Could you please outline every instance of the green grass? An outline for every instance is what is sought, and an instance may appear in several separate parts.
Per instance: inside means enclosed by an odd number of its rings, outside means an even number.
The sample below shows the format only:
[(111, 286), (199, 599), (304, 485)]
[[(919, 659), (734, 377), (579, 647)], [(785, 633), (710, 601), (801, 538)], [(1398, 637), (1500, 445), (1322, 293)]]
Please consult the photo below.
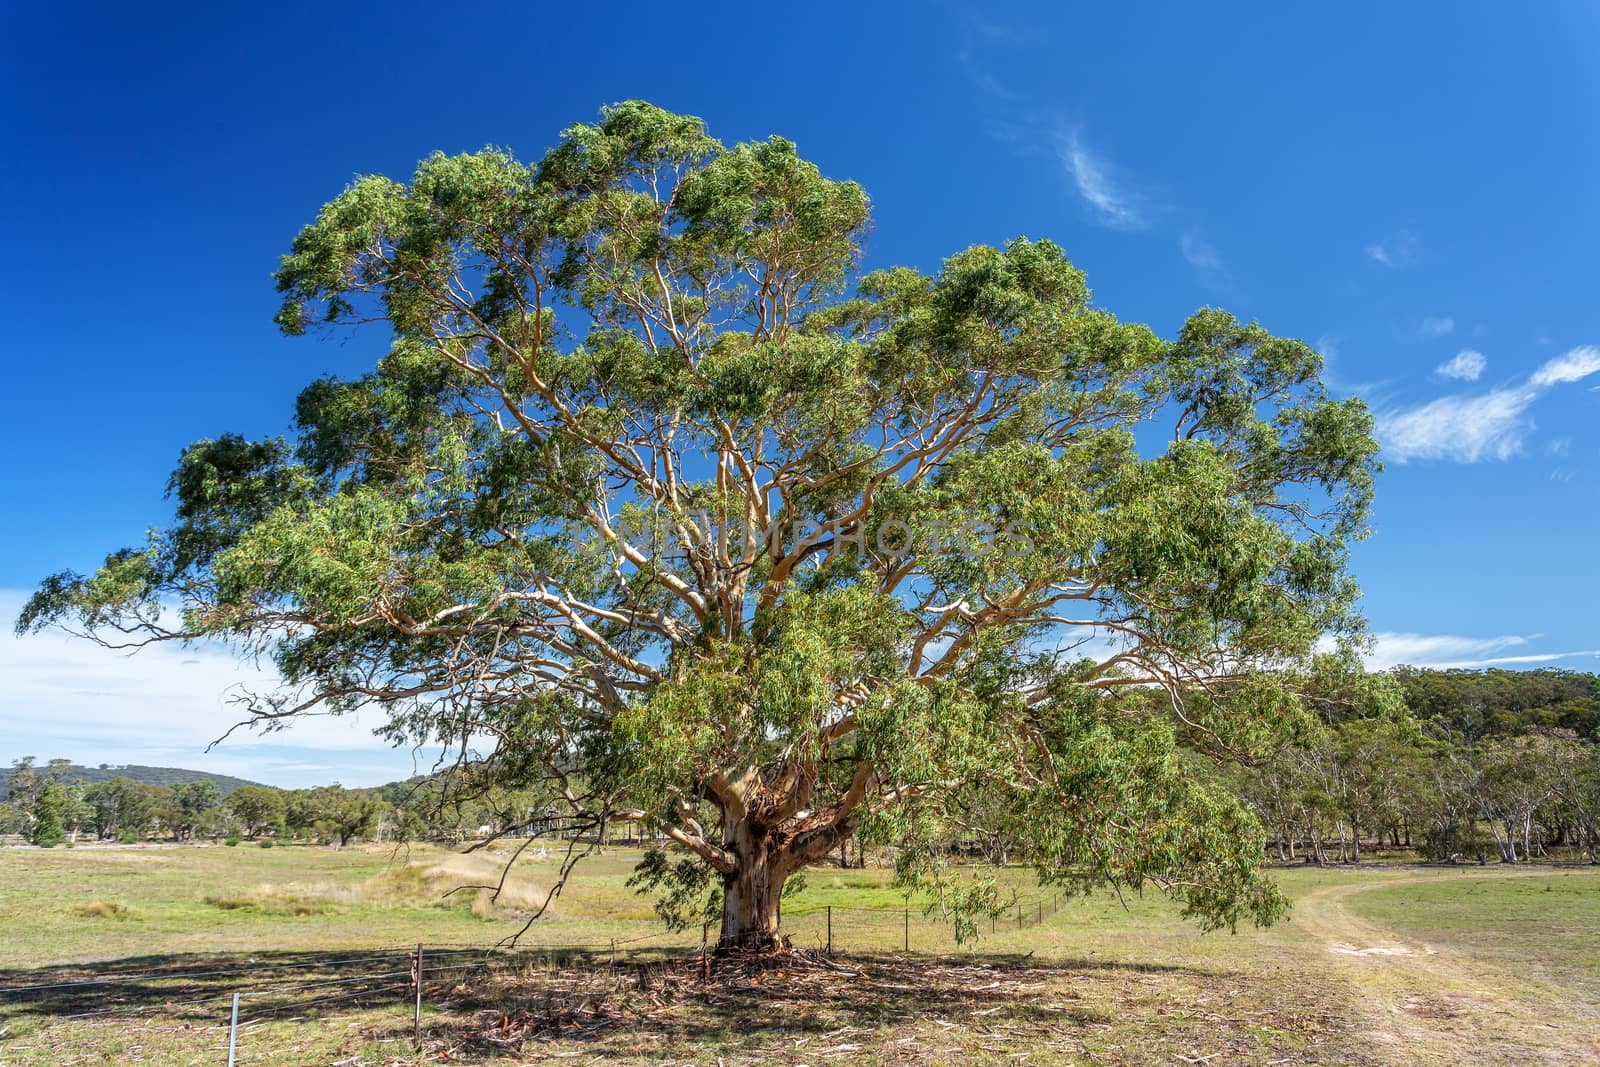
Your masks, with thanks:
[[(418, 933), (441, 941), (476, 942), (484, 938), (486, 923), (467, 908), (441, 907), (434, 900), (360, 891), (391, 869), (389, 850), (312, 848), (238, 849), (200, 848), (144, 849), (0, 850), (0, 916), (7, 933), (0, 941), (0, 968), (77, 963), (151, 954), (383, 946), (415, 942)], [(126, 922), (86, 921), (80, 910), (99, 901), (120, 905), (130, 911)], [(306, 907), (298, 911), (285, 899), (298, 893)]]
[[(166, 952), (384, 947), (417, 943), (487, 945), (514, 932), (558, 875), (561, 854), (554, 848), (525, 854), (500, 908), (486, 907), (486, 891), (444, 894), (455, 885), (493, 881), (504, 850), (479, 861), (434, 847), (329, 849), (299, 845), (268, 850), (223, 848), (27, 850), (0, 851), (0, 917), (27, 916), (0, 944), (0, 967), (69, 964), (146, 954), (153, 945)], [(803, 891), (783, 901), (785, 930), (799, 945), (825, 938), (827, 911), (832, 906), (835, 947), (865, 950), (903, 948), (905, 910), (910, 909), (913, 951), (955, 950), (951, 929), (892, 885), (888, 869), (807, 871)], [(698, 947), (699, 933), (665, 934), (649, 900), (626, 885), (639, 855), (630, 849), (610, 849), (581, 863), (578, 874), (526, 940), (539, 945), (605, 947), (612, 941)], [(1005, 890), (1025, 901), (1028, 922), (1036, 920), (1039, 901), (1052, 909), (1056, 891), (1039, 888), (1027, 871), (1012, 869), (1000, 873)], [(84, 923), (81, 909), (97, 901), (123, 906), (131, 920), (116, 927)], [(990, 945), (1035, 948), (1010, 917), (999, 922)], [(1098, 925), (1123, 912), (1109, 895), (1077, 906)], [(1147, 915), (1149, 904), (1134, 900), (1130, 917)]]
[[(982, 928), (979, 943), (957, 946), (948, 929), (893, 887), (887, 870), (809, 870), (803, 892), (784, 901), (784, 929), (799, 948), (822, 946), (831, 907), (834, 949), (863, 970), (850, 978), (802, 969), (778, 976), (755, 974), (701, 988), (692, 972), (662, 970), (663, 956), (699, 946), (699, 931), (666, 935), (647, 901), (626, 886), (638, 853), (616, 848), (589, 859), (524, 944), (563, 947), (567, 968), (551, 971), (549, 951), (497, 957), (493, 972), (438, 971), (429, 993), (430, 1048), (457, 1047), (457, 1062), (581, 1053), (619, 1062), (859, 1063), (1086, 1062), (1173, 1063), (1216, 1054), (1207, 1064), (1543, 1062), (1539, 1018), (1554, 1019), (1561, 1035), (1586, 1033), (1578, 1022), (1600, 1009), (1600, 875), (1590, 870), (1286, 869), (1277, 875), (1296, 905), (1293, 921), (1270, 930), (1200, 935), (1163, 897), (1098, 894), (1060, 906), (1021, 869), (1001, 873), (1007, 888), (1026, 902), (1029, 923), (1019, 930), (1014, 913)], [(448, 946), (488, 946), (516, 930), (556, 876), (560, 854), (530, 852), (497, 907), (483, 889), (444, 895), (451, 886), (490, 878), (497, 862), (433, 848), (289, 848), (0, 849), (0, 985), (63, 980), (109, 968), (168, 964), (177, 975), (256, 960), (260, 988), (342, 982), (372, 966), (405, 969), (404, 959), (344, 965), (351, 954), (427, 943), (436, 968), (454, 964)], [(158, 1006), (140, 1017), (63, 1018), (107, 1003), (108, 989), (70, 990), (41, 1005), (0, 1007), (0, 1064), (79, 1062), (214, 1063), (228, 996), (234, 977), (145, 979), (125, 1002)], [(307, 990), (247, 1002), (241, 1063), (411, 1063), (404, 976), (362, 999), (307, 1009)], [(481, 1035), (486, 1020), (498, 1020), (511, 1044), (503, 1050)], [(911, 956), (903, 958), (909, 906)]]
[(1377, 889), (1360, 895), (1352, 906), (1360, 916), (1407, 931), (1407, 935), (1437, 947), (1453, 949), (1478, 960), (1524, 974), (1534, 973), (1563, 988), (1581, 987), (1600, 995), (1600, 881), (1591, 870), (1564, 869), (1513, 877), (1481, 877), (1469, 881), (1444, 877), (1408, 885)]

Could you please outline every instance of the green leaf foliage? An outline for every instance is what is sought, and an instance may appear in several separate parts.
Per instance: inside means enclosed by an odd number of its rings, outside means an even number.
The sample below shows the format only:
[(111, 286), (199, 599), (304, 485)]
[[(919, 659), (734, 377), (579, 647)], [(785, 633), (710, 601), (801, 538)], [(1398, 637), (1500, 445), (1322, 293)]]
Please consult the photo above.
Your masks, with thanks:
[(577, 811), (641, 821), (670, 837), (675, 853), (640, 872), (674, 917), (722, 906), (725, 938), (747, 932), (750, 895), (770, 918), (785, 880), (853, 834), (898, 845), (905, 881), (932, 888), (963, 930), (996, 902), (990, 882), (949, 879), (936, 844), (979, 814), (1046, 878), (1072, 887), (1160, 885), (1206, 927), (1276, 919), (1284, 903), (1259, 871), (1261, 828), (1246, 809), (1186, 770), (1189, 760), (1257, 759), (1305, 719), (1304, 684), (1330, 639), (1346, 659), (1361, 630), (1346, 552), (1365, 531), (1378, 450), (1364, 406), (1327, 397), (1314, 350), (1215, 308), (1200, 309), (1168, 337), (1095, 306), (1083, 273), (1048, 239), (958, 250), (937, 270), (860, 270), (871, 205), (856, 183), (829, 178), (782, 137), (724, 146), (696, 119), (632, 100), (571, 128), (537, 164), (500, 149), (425, 159), (408, 181), (361, 177), (296, 237), (277, 274), (286, 333), (380, 323), (390, 350), (364, 377), (313, 382), (299, 397), (292, 441), (217, 438), (186, 449), (171, 482), (177, 521), (91, 575), (47, 579), (18, 622), (22, 630), (62, 622), (97, 633), (220, 640), (274, 657), (290, 688), (257, 703), (264, 724), (311, 709), (384, 708), (396, 743), (444, 743), (477, 752), (476, 771), (510, 788), (540, 788)]

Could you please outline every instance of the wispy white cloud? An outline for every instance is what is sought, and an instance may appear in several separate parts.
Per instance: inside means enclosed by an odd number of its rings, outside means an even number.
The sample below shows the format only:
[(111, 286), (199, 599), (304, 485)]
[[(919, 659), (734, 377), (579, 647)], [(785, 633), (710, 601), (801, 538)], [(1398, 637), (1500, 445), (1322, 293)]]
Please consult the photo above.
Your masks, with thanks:
[(1583, 345), (1545, 363), (1522, 385), (1504, 387), (1473, 396), (1444, 397), (1416, 407), (1379, 411), (1376, 428), (1387, 458), (1403, 464), (1413, 459), (1441, 459), (1469, 462), (1506, 460), (1522, 452), (1533, 423), (1527, 414), (1537, 400), (1555, 385), (1575, 382), (1600, 371), (1600, 349)]
[(1436, 367), (1435, 373), (1444, 378), (1467, 381), (1477, 381), (1486, 367), (1487, 361), (1481, 352), (1469, 349), (1463, 349), (1452, 359)]
[(1600, 348), (1593, 346), (1578, 346), (1546, 363), (1531, 377), (1530, 384), (1536, 388), (1547, 388), (1554, 385), (1576, 382), (1600, 371)]
[(1495, 390), (1478, 396), (1441, 398), (1411, 409), (1378, 413), (1378, 431), (1385, 457), (1401, 463), (1414, 459), (1447, 459), (1474, 463), (1486, 459), (1506, 460), (1520, 452), (1527, 432), (1533, 427), (1526, 413), (1538, 396), (1538, 392), (1527, 387)]
[(1401, 269), (1416, 262), (1419, 249), (1417, 237), (1409, 231), (1403, 231), (1399, 234), (1368, 244), (1365, 248), (1365, 255), (1371, 260), (1391, 269)]
[(1031, 38), (1011, 26), (983, 17), (978, 11), (962, 11), (960, 20), (961, 36), (956, 58), (958, 65), (965, 76), (982, 95), (998, 102), (1015, 101), (1017, 96), (990, 64), (986, 54), (999, 47), (1010, 53), (1029, 43), (1037, 44), (1037, 37)]
[(1058, 134), (1055, 141), (1056, 156), (1073, 182), (1077, 192), (1098, 222), (1111, 228), (1134, 230), (1146, 228), (1150, 224), (1148, 200), (1125, 181), (1107, 159), (1090, 149), (1078, 131), (1072, 130)]
[(1192, 227), (1182, 234), (1179, 244), (1181, 255), (1202, 277), (1211, 282), (1220, 282), (1226, 279), (1228, 271), (1215, 247), (1204, 238), (1198, 227)]
[(1600, 650), (1587, 650), (1552, 652), (1521, 651), (1540, 639), (1542, 635), (1509, 635), (1481, 638), (1452, 635), (1428, 635), (1400, 632), (1381, 632), (1373, 634), (1375, 648), (1365, 657), (1369, 669), (1381, 670), (1400, 665), (1437, 668), (1468, 668), (1539, 664), (1574, 658), (1600, 658)]
[(1322, 378), (1328, 387), (1336, 391), (1353, 395), (1365, 395), (1379, 388), (1379, 384), (1371, 382), (1354, 382), (1344, 380), (1340, 372), (1342, 353), (1340, 339), (1334, 335), (1324, 334), (1317, 337), (1312, 345), (1323, 358), (1324, 364)]
[(288, 729), (264, 735), (240, 731), (207, 754), (207, 746), (244, 715), (230, 700), (245, 690), (263, 694), (283, 687), (272, 666), (241, 659), (222, 649), (155, 644), (130, 656), (54, 632), (15, 638), (9, 630), (26, 597), (18, 590), (0, 590), (0, 676), (6, 680), (0, 691), (0, 764), (29, 754), (44, 759), (60, 756), (84, 763), (171, 765), (218, 772), (280, 784), (308, 784), (338, 780), (350, 785), (375, 784), (412, 773), (412, 754), (396, 751), (372, 732), (381, 719), (367, 712), (297, 719)]
[(1454, 331), (1455, 325), (1453, 318), (1446, 316), (1426, 316), (1421, 319), (1416, 328), (1417, 335), (1425, 339), (1446, 336)]

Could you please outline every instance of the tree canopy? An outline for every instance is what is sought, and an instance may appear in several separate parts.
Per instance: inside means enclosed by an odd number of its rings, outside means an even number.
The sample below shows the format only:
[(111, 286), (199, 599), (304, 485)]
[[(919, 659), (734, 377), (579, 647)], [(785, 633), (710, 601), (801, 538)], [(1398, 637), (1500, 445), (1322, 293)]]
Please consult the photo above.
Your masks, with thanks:
[(714, 908), (725, 944), (771, 944), (784, 880), (856, 833), (896, 845), (903, 878), (938, 887), (959, 920), (996, 904), (991, 882), (947, 877), (931, 841), (981, 811), (1048, 880), (1167, 888), (1207, 927), (1276, 918), (1284, 902), (1260, 872), (1262, 829), (1244, 805), (1185, 770), (1186, 752), (1247, 759), (1304, 716), (1301, 688), (1351, 666), (1348, 641), (1360, 633), (1346, 551), (1364, 533), (1378, 452), (1365, 406), (1326, 395), (1315, 350), (1211, 307), (1195, 312), (1170, 340), (1094, 305), (1083, 274), (1047, 239), (964, 249), (931, 274), (905, 267), (861, 272), (870, 203), (858, 184), (828, 179), (781, 137), (725, 147), (698, 121), (635, 100), (574, 127), (535, 165), (499, 149), (425, 159), (407, 184), (376, 175), (353, 182), (296, 237), (277, 274), (286, 333), (378, 325), (389, 351), (365, 377), (313, 382), (298, 398), (293, 439), (213, 438), (185, 449), (169, 484), (176, 522), (91, 574), (48, 578), (17, 623), (23, 630), (60, 622), (106, 640), (216, 639), (274, 658), (287, 687), (254, 703), (258, 722), (379, 704), (392, 741), (456, 745), (471, 782), (544, 783), (573, 811), (597, 819), (641, 819), (675, 843), (640, 872), (676, 918)]
[(1494, 668), (1483, 670), (1434, 670), (1400, 667), (1393, 672), (1413, 713), (1422, 720), (1468, 740), (1517, 734), (1536, 727), (1570, 730), (1586, 741), (1600, 740), (1600, 676), (1571, 670), (1541, 669), (1519, 671)]

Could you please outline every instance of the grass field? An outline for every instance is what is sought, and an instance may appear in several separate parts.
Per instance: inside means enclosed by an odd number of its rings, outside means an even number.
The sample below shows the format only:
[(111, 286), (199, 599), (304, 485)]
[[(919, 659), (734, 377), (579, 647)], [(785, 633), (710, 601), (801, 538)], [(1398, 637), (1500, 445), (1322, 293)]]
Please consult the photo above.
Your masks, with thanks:
[[(588, 861), (518, 954), (475, 952), (512, 933), (555, 875), (556, 853), (523, 862), (498, 907), (481, 890), (442, 895), (453, 885), (493, 880), (496, 860), (435, 850), (261, 848), (0, 849), (0, 987), (62, 986), (0, 996), (0, 1064), (219, 1063), (225, 1058), (227, 999), (242, 987), (240, 1063), (590, 1062), (675, 1063), (1562, 1063), (1600, 1063), (1592, 1022), (1600, 1016), (1600, 873), (1588, 869), (1367, 867), (1357, 870), (1284, 869), (1278, 877), (1296, 903), (1292, 921), (1268, 931), (1199, 935), (1163, 899), (1098, 895), (1061, 906), (1023, 871), (1007, 871), (1026, 918), (1004, 917), (974, 945), (957, 946), (943, 926), (908, 906), (882, 870), (816, 869), (785, 907), (785, 928), (798, 947), (821, 947), (831, 912), (836, 964), (724, 973), (705, 984), (695, 965), (663, 962), (698, 947), (698, 933), (664, 935), (647, 902), (624, 885), (638, 855), (616, 848)], [(407, 947), (422, 941), (430, 967), (424, 1053), (412, 1050)]]

